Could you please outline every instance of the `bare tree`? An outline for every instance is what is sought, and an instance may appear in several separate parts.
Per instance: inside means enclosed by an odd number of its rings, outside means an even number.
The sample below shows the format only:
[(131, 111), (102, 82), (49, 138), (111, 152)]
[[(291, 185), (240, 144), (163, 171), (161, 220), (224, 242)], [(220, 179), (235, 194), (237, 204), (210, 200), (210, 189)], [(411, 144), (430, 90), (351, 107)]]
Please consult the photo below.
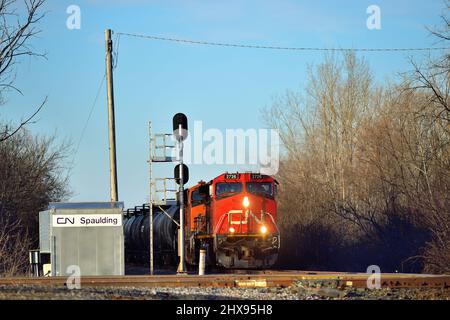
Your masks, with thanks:
[(13, 276), (19, 274), (23, 274), (28, 268), (28, 254), (31, 244), (31, 240), (27, 232), (24, 233), (19, 220), (15, 222), (10, 222), (7, 216), (0, 212), (0, 276)]
[(446, 119), (436, 117), (436, 109), (440, 106), (433, 93), (425, 88), (410, 89), (415, 79), (408, 79), (400, 84), (388, 84), (381, 88), (373, 85), (368, 65), (352, 53), (346, 53), (342, 58), (326, 57), (325, 62), (310, 70), (309, 85), (303, 94), (290, 92), (275, 101), (271, 109), (266, 110), (266, 122), (279, 130), (284, 152), (278, 176), (281, 185), (279, 196), (280, 221), (286, 256), (303, 267), (360, 270), (375, 262), (385, 270), (397, 270), (406, 265), (402, 261), (417, 261), (408, 270), (419, 271), (421, 267), (430, 272), (447, 272), (450, 231), (450, 191), (450, 135), (445, 126)]
[(442, 27), (434, 28), (427, 27), (428, 31), (439, 39), (446, 41), (450, 41), (450, 20), (448, 16), (448, 13), (450, 9), (450, 2), (449, 0), (445, 0), (445, 7), (444, 11), (445, 13), (441, 15), (442, 25)]
[[(35, 56), (44, 57), (45, 55), (34, 50), (31, 45), (31, 39), (40, 33), (40, 31), (37, 26), (41, 19), (44, 17), (45, 13), (41, 13), (41, 9), (44, 4), (45, 0), (25, 0), (21, 2), (14, 0), (0, 0), (0, 104), (5, 104), (5, 96), (7, 92), (13, 90), (22, 94), (19, 88), (15, 86), (16, 69), (15, 67), (19, 60), (26, 56)], [(22, 127), (31, 122), (36, 115), (42, 108), (46, 102), (46, 97), (43, 102), (38, 106), (33, 114), (24, 120), (14, 129), (8, 126), (3, 126), (0, 130), (0, 142), (4, 141), (19, 131)], [(24, 8), (19, 8), (22, 3)]]
[(361, 125), (370, 113), (372, 101), (377, 101), (377, 91), (373, 88), (370, 71), (366, 62), (362, 59), (358, 59), (353, 52), (347, 52), (341, 57), (332, 55), (325, 57), (325, 62), (309, 70), (309, 84), (303, 94), (290, 92), (276, 100), (272, 108), (265, 111), (267, 124), (279, 129), (281, 140), (285, 149), (278, 178), (281, 184), (280, 191), (280, 219), (283, 230), (284, 243), (292, 243), (293, 247), (286, 248), (288, 251), (299, 250), (297, 257), (304, 257), (303, 261), (310, 260), (307, 264), (301, 264), (302, 267), (331, 268), (337, 266), (331, 264), (336, 257), (336, 250), (340, 250), (351, 238), (355, 238), (367, 224), (357, 220), (355, 215), (349, 216), (345, 214), (355, 201), (355, 191), (360, 188), (355, 177), (356, 157), (358, 142), (357, 138)]
[[(371, 72), (366, 63), (349, 51), (342, 57), (327, 56), (322, 64), (310, 69), (308, 86), (304, 92), (290, 92), (275, 101), (270, 109), (264, 111), (266, 122), (279, 130), (284, 149), (278, 177), (281, 185), (279, 196), (280, 221), (284, 246), (283, 252), (290, 262), (305, 267), (360, 270), (370, 264), (377, 263), (384, 270), (397, 270), (404, 267), (411, 271), (450, 272), (450, 84), (450, 56), (448, 50), (440, 56), (427, 56), (422, 65), (411, 61), (414, 69), (397, 82), (378, 87), (372, 85)], [(443, 27), (428, 29), (438, 40), (447, 44), (450, 38), (448, 12), (450, 1), (446, 1), (446, 11), (442, 17)]]
[(49, 202), (64, 200), (69, 194), (66, 161), (71, 149), (67, 143), (58, 143), (54, 137), (34, 137), (24, 128), (9, 139), (0, 144), (0, 272), (9, 273), (23, 272), (24, 260), (26, 265), (27, 256), (26, 251), (37, 247), (38, 233), (38, 212), (46, 208)]
[[(411, 61), (413, 68), (414, 77), (413, 88), (423, 88), (431, 93), (430, 97), (432, 101), (436, 103), (436, 118), (446, 120), (446, 128), (450, 131), (450, 52), (446, 51), (443, 55), (436, 57), (429, 56), (424, 66), (422, 66), (412, 60)], [(432, 35), (437, 38), (439, 43), (449, 44), (450, 40), (450, 21), (448, 14), (450, 7), (450, 1), (446, 0), (445, 3), (445, 13), (441, 15), (442, 27), (427, 28)]]

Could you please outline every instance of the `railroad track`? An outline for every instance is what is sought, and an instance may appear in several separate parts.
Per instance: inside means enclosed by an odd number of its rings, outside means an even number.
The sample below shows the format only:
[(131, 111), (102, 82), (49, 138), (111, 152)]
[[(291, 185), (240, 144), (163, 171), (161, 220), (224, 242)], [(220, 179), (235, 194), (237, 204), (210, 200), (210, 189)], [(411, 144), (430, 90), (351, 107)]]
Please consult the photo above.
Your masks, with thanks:
[[(315, 287), (319, 286), (343, 289), (347, 287), (366, 288), (369, 275), (361, 273), (321, 272), (291, 271), (267, 271), (254, 271), (249, 274), (211, 274), (202, 276), (194, 275), (155, 275), (151, 276), (145, 275), (123, 276), (89, 276), (81, 277), (81, 287), (88, 287), (240, 287), (247, 288), (270, 287), (287, 287), (297, 284)], [(450, 275), (397, 274), (382, 274), (380, 283), (382, 288), (450, 288)], [(25, 277), (0, 278), (0, 286), (34, 285), (63, 287), (67, 285), (67, 277), (43, 277), (39, 278)]]

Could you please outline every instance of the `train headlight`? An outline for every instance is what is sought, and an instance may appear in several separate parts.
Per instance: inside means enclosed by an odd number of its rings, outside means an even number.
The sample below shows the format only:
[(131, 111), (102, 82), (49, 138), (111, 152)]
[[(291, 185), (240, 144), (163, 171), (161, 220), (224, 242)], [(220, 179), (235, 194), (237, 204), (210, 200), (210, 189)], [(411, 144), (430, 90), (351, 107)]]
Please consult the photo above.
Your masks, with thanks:
[(230, 233), (234, 233), (235, 232), (235, 228), (234, 227), (230, 227), (229, 230)]
[(262, 234), (266, 234), (267, 232), (267, 227), (263, 225), (262, 227), (261, 225), (260, 231)]
[(246, 209), (248, 207), (250, 203), (248, 198), (246, 195), (243, 200), (243, 205)]

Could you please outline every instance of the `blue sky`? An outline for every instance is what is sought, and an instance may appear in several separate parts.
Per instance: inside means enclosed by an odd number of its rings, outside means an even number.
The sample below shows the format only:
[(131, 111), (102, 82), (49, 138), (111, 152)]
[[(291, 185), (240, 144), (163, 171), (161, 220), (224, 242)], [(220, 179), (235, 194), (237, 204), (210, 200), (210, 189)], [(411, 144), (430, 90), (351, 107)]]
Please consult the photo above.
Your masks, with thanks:
[[(444, 7), (442, 0), (420, 1), (355, 0), (351, 1), (293, 1), (289, 0), (257, 1), (172, 1), (116, 0), (64, 1), (48, 0), (46, 6), (48, 13), (41, 24), (42, 32), (32, 43), (35, 50), (47, 53), (47, 59), (26, 58), (18, 65), (16, 85), (23, 91), (23, 96), (10, 92), (6, 105), (0, 106), (0, 119), (17, 122), (28, 114), (48, 95), (48, 102), (35, 123), (28, 127), (35, 134), (57, 134), (60, 140), (71, 139), (76, 147), (104, 72), (104, 28), (110, 28), (116, 32), (125, 32), (222, 42), (299, 47), (425, 47), (437, 45), (424, 26), (440, 25), (439, 17)], [(297, 52), (197, 46), (139, 39), (121, 36), (118, 65), (114, 73), (115, 87), (119, 190), (119, 197), (128, 207), (144, 203), (148, 197), (148, 121), (152, 119), (155, 132), (170, 132), (172, 115), (178, 112), (185, 112), (191, 122), (202, 119), (204, 128), (264, 128), (260, 109), (270, 105), (273, 98), (289, 89), (296, 90), (306, 86), (308, 64), (321, 63), (323, 55), (317, 52)], [(74, 161), (70, 182), (74, 195), (72, 201), (109, 201), (109, 182), (106, 89), (104, 85)], [(407, 59), (411, 53), (368, 53), (364, 55), (375, 74), (375, 79), (380, 82), (410, 68)], [(227, 169), (234, 172), (243, 168), (191, 165), (191, 182), (210, 179)], [(373, 3), (381, 8), (381, 30), (367, 30), (366, 25), (366, 8)], [(81, 30), (66, 29), (66, 8), (73, 3), (81, 8)], [(158, 176), (171, 175), (172, 167), (163, 165), (155, 171)], [(415, 59), (420, 60), (422, 55), (415, 53)]]

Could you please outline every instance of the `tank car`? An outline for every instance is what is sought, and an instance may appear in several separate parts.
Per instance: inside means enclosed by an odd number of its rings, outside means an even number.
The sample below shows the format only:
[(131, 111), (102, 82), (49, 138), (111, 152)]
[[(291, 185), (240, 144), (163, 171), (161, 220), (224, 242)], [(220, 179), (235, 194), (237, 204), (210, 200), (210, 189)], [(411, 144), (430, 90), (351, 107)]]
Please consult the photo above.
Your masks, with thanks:
[[(153, 220), (155, 263), (161, 265), (175, 265), (177, 257), (177, 236), (178, 228), (174, 221), (179, 221), (179, 206), (162, 206), (160, 207), (155, 207), (153, 211), (154, 216)], [(149, 214), (150, 210), (148, 205), (143, 205), (132, 209), (128, 209), (125, 213), (124, 225), (125, 243), (125, 250), (126, 260), (129, 262), (148, 263), (149, 259), (149, 237), (150, 231)]]

